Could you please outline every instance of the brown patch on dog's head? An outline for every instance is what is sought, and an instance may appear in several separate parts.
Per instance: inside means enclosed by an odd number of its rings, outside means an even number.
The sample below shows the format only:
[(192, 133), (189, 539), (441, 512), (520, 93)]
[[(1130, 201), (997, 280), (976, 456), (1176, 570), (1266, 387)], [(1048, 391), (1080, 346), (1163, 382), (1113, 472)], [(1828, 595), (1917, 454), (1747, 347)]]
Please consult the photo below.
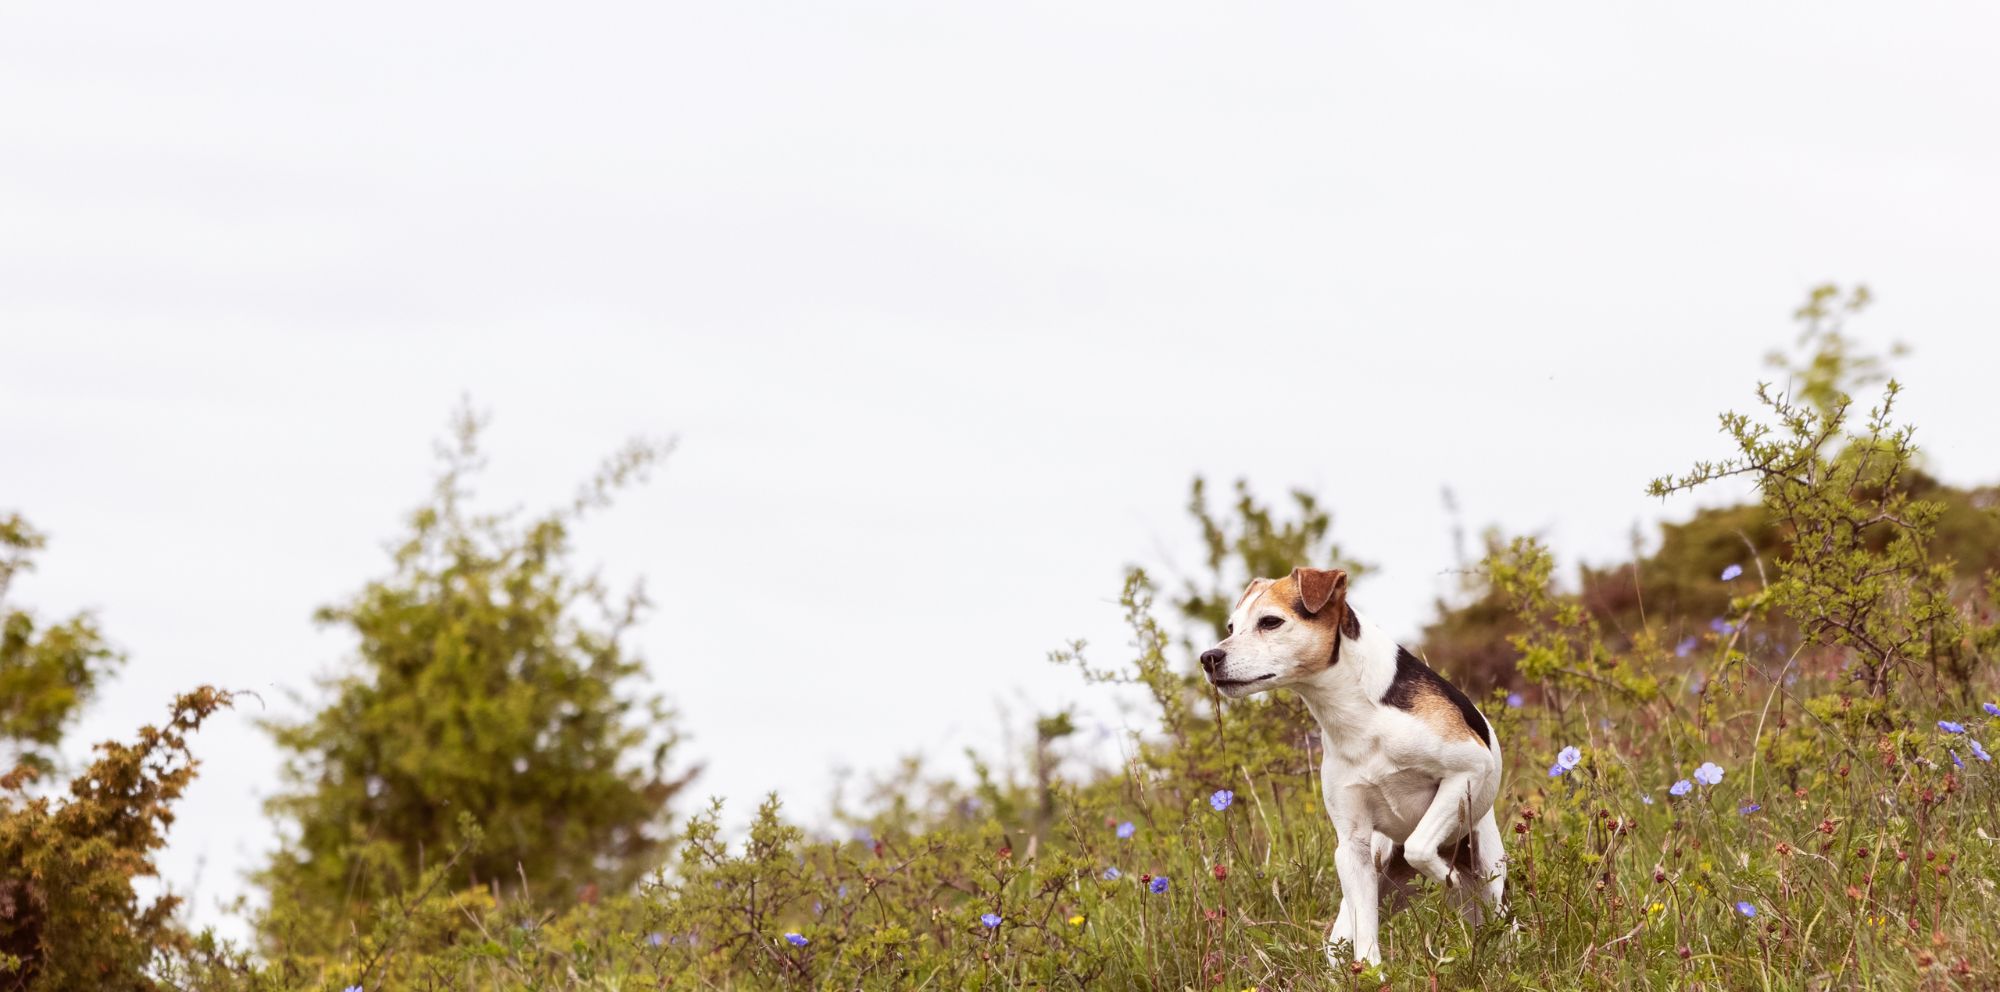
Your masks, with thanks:
[(1298, 567), (1287, 578), (1296, 586), (1300, 606), (1307, 615), (1314, 617), (1328, 615), (1338, 624), (1344, 617), (1348, 574), (1342, 569), (1315, 569)]

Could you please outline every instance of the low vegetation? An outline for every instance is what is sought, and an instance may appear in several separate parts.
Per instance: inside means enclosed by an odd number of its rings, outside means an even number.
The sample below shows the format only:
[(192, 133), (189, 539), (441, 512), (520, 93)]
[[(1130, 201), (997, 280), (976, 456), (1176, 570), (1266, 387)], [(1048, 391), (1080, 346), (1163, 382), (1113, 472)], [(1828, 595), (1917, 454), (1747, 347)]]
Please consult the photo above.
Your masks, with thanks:
[[(970, 779), (934, 778), (914, 763), (845, 809), (837, 835), (807, 832), (767, 799), (744, 838), (724, 835), (715, 804), (655, 835), (679, 778), (666, 773), (666, 740), (599, 780), (628, 812), (615, 838), (576, 828), (590, 859), (531, 863), (514, 837), (543, 792), (417, 828), (367, 810), (420, 807), (437, 769), (363, 782), (322, 770), (373, 754), (338, 721), (279, 731), (303, 772), (277, 808), (302, 830), (264, 879), (281, 896), (259, 923), (263, 947), (233, 948), (173, 926), (170, 901), (145, 904), (132, 895), (193, 767), (184, 736), (229, 697), (207, 690), (179, 702), (169, 723), (128, 747), (107, 745), (62, 798), (32, 797), (18, 772), (0, 809), (0, 989), (136, 988), (369, 990), (706, 989), (1993, 988), (2000, 971), (2000, 775), (1988, 747), (2000, 745), (1993, 661), (2000, 652), (2000, 522), (1994, 490), (1951, 490), (1928, 477), (1893, 405), (1900, 388), (1842, 332), (1866, 295), (1823, 290), (1801, 310), (1801, 348), (1755, 414), (1725, 414), (1720, 457), (1653, 484), (1663, 498), (1732, 475), (1755, 482), (1758, 503), (1702, 512), (1665, 530), (1654, 553), (1561, 583), (1550, 551), (1531, 539), (1488, 534), (1486, 555), (1422, 641), (1432, 664), (1475, 692), (1504, 743), (1509, 769), (1498, 812), (1509, 846), (1508, 914), (1471, 929), (1429, 888), (1384, 925), (1381, 968), (1329, 965), (1323, 939), (1339, 896), (1317, 784), (1317, 731), (1294, 698), (1219, 699), (1195, 676), (1188, 649), (1208, 638), (1243, 580), (1305, 564), (1362, 569), (1331, 541), (1331, 516), (1307, 493), (1274, 508), (1243, 487), (1220, 513), (1199, 481), (1190, 504), (1208, 551), (1203, 572), (1166, 590), (1138, 568), (1120, 597), (1132, 636), (1124, 664), (1103, 664), (1081, 643), (1052, 653), (1084, 681), (1147, 700), (1155, 726), (1127, 740), (1117, 767), (1095, 764), (1070, 711), (1041, 717), (1022, 776), (1001, 776), (975, 756)], [(479, 666), (482, 624), (496, 601), (403, 595), (425, 583), (388, 580), (327, 617), (383, 633), (381, 650), (333, 689), (340, 714), (394, 704), (418, 670), (473, 683), (508, 672)], [(578, 680), (600, 671), (598, 740), (632, 752), (616, 700), (631, 661), (567, 618), (578, 603), (536, 571), (523, 581), (547, 629), (572, 635), (547, 661)], [(417, 573), (506, 577), (510, 554), (412, 553)], [(451, 603), (452, 650), (430, 655), (393, 636)], [(538, 715), (525, 701), (507, 708), (497, 761), (514, 762)], [(461, 729), (493, 715), (439, 702), (428, 717)], [(1880, 397), (1859, 415), (1848, 394), (1861, 387)], [(335, 876), (366, 880), (332, 895)], [(562, 823), (599, 823), (571, 807)], [(637, 851), (653, 868), (634, 881)]]

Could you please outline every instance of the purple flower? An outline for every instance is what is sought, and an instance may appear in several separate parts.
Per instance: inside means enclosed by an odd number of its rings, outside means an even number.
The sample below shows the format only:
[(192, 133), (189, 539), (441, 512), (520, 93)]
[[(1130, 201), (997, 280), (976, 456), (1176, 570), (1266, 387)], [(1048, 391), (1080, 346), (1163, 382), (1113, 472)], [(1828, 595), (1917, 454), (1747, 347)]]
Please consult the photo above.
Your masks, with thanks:
[(1676, 782), (1669, 787), (1668, 791), (1671, 796), (1679, 797), (1687, 795), (1693, 789), (1693, 785), (1689, 780), (1683, 779)]
[(1991, 756), (1983, 746), (1976, 740), (1969, 740), (1970, 748), (1975, 758), (1981, 761), (1988, 762), (1992, 760)]
[(363, 987), (358, 984), (344, 988), (343, 992), (364, 992)]
[(1738, 628), (1732, 623), (1719, 617), (1711, 620), (1710, 629), (1717, 634), (1725, 636), (1735, 633)]
[(1654, 800), (1650, 794), (1641, 794), (1640, 799), (1643, 804), (1648, 805), (1654, 805)]
[(784, 933), (784, 939), (794, 947), (805, 947), (810, 943), (809, 939), (799, 933), (793, 932)]
[(656, 948), (664, 945), (665, 939), (663, 934), (659, 932), (649, 933), (646, 939), (649, 945)]
[(1961, 768), (1963, 767), (1963, 763), (1955, 750), (1948, 749), (1948, 753), (1952, 760), (1955, 767)]
[(1581, 757), (1580, 750), (1574, 746), (1567, 746), (1558, 753), (1555, 763), (1550, 767), (1549, 777), (1557, 777), (1576, 767), (1580, 763)]
[(1742, 915), (1748, 918), (1754, 917), (1757, 913), (1756, 907), (1752, 904), (1746, 901), (1738, 901), (1735, 906), (1736, 910)]
[(1749, 802), (1739, 807), (1739, 814), (1746, 816), (1760, 811), (1763, 807), (1759, 803), (1753, 802)]
[(1989, 701), (1982, 704), (1984, 711), (1990, 716), (2000, 717), (2000, 705)]
[(1136, 826), (1130, 821), (1126, 821), (1117, 825), (1115, 832), (1116, 836), (1121, 839), (1127, 839), (1133, 836), (1136, 832)]
[(1234, 797), (1233, 791), (1225, 789), (1215, 791), (1209, 798), (1209, 803), (1214, 810), (1218, 812), (1224, 811), (1232, 804)]
[(997, 914), (988, 912), (980, 917), (980, 922), (989, 929), (998, 928), (1003, 921), (1001, 916)]
[(1693, 777), (1696, 781), (1709, 786), (1714, 786), (1719, 784), (1723, 778), (1725, 773), (1723, 769), (1712, 762), (1705, 762), (1693, 772)]
[(1683, 639), (1676, 645), (1674, 653), (1676, 657), (1685, 657), (1689, 654), (1699, 645), (1699, 639), (1693, 636), (1688, 636)]
[(1963, 725), (1952, 721), (1942, 720), (1937, 721), (1937, 727), (1942, 731), (1953, 734), (1963, 734), (1967, 731)]
[(1521, 708), (1524, 704), (1524, 698), (1519, 692), (1508, 694), (1505, 702), (1507, 707), (1512, 708)]
[(1730, 581), (1735, 579), (1742, 575), (1743, 570), (1740, 564), (1731, 564), (1722, 571), (1720, 577), (1722, 581)]
[(1165, 876), (1156, 876), (1151, 882), (1149, 887), (1151, 892), (1155, 894), (1163, 894), (1167, 892), (1170, 884), (1169, 879)]
[(1114, 866), (1106, 868), (1102, 875), (1103, 879), (1107, 881), (1116, 881), (1121, 877), (1121, 873), (1119, 869)]

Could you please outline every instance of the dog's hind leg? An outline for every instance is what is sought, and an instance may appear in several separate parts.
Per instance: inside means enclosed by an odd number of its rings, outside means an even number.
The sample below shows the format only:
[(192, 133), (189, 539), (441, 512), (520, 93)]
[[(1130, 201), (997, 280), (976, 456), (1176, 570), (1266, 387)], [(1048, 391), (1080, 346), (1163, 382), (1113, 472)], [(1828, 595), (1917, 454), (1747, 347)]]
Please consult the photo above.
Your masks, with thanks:
[(1384, 916), (1394, 913), (1407, 901), (1418, 873), (1407, 860), (1402, 845), (1396, 843), (1386, 835), (1378, 833), (1374, 836), (1373, 852), (1377, 870), (1382, 912)]
[(1451, 902), (1468, 921), (1477, 926), (1484, 917), (1484, 911), (1501, 912), (1506, 870), (1505, 854), (1493, 811), (1488, 809), (1455, 847), (1452, 858), (1454, 880), (1450, 895)]

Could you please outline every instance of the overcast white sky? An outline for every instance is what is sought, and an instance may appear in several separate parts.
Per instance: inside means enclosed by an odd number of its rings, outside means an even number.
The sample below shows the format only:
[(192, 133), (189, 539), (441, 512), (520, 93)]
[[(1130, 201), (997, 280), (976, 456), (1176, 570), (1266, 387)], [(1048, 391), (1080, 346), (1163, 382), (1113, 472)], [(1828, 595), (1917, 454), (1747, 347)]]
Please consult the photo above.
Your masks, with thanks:
[[(1900, 366), (1932, 465), (1956, 482), (2000, 478), (1990, 389), (2000, 356), (1992, 287), (2000, 252), (2000, 9), (1986, 4), (1524, 4), (234, 3), (12, 3), (0, 10), (0, 509), (21, 511), (53, 536), (41, 567), (14, 594), (46, 615), (92, 607), (132, 659), (81, 728), (77, 747), (159, 717), (172, 693), (203, 682), (260, 690), (273, 705), (341, 662), (349, 645), (308, 616), (384, 569), (383, 545), (428, 487), (431, 443), (461, 393), (495, 414), (488, 496), (534, 507), (560, 497), (626, 435), (678, 433), (683, 445), (654, 481), (585, 529), (582, 552), (614, 578), (645, 574), (661, 608), (639, 636), (659, 684), (682, 706), (706, 790), (743, 805), (778, 787), (804, 817), (823, 815), (833, 767), (880, 768), (913, 749), (957, 772), (961, 747), (998, 748), (996, 701), (1051, 707), (1087, 694), (1043, 652), (1080, 635), (1120, 658), (1115, 595), (1122, 565), (1195, 563), (1182, 508), (1192, 473), (1316, 489), (1335, 506), (1337, 538), (1382, 569), (1356, 588), (1357, 603), (1396, 630), (1414, 632), (1453, 564), (1440, 487), (1455, 487), (1471, 523), (1544, 532), (1571, 560), (1622, 555), (1633, 524), (1688, 512), (1641, 496), (1647, 478), (1722, 451), (1713, 414), (1748, 402), (1762, 353), (1789, 338), (1788, 311), (1816, 280), (1867, 280), (1883, 301), (1857, 331), (1918, 349)], [(203, 777), (187, 800), (163, 867), (208, 920), (272, 842), (259, 806), (277, 765), (250, 706), (202, 732)]]

